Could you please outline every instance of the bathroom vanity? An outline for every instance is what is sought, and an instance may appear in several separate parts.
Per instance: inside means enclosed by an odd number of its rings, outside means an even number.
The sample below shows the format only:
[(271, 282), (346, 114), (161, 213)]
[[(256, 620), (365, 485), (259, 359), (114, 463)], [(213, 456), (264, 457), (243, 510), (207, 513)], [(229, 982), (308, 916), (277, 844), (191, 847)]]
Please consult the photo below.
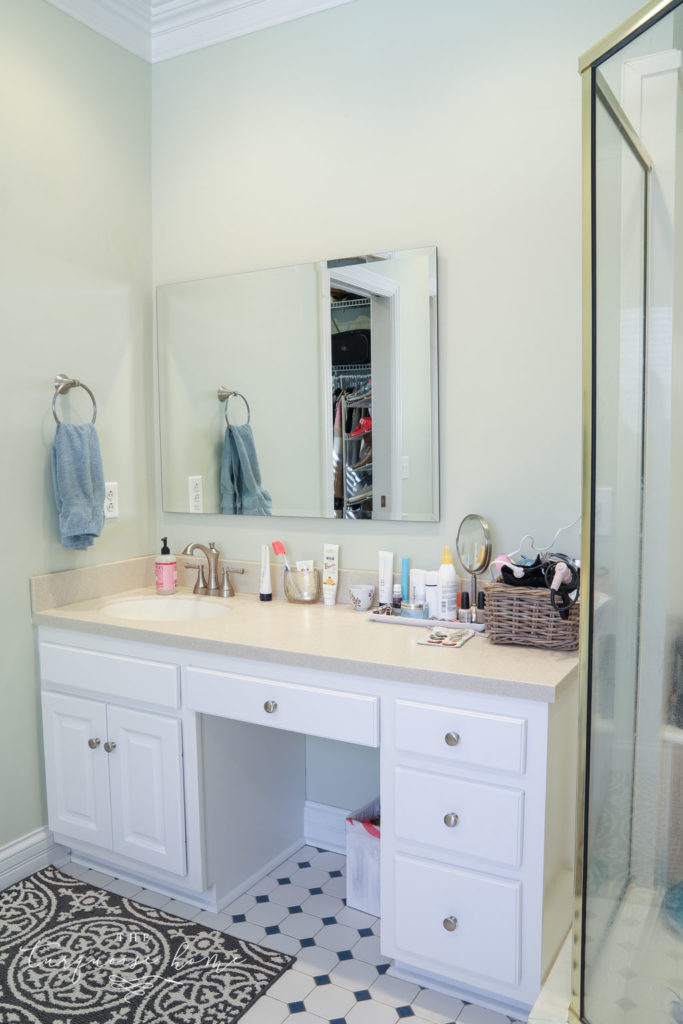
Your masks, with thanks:
[(305, 835), (305, 738), (315, 736), (380, 748), (382, 817), (381, 856), (382, 953), (395, 961), (392, 973), (490, 1005), (522, 1011), (533, 1004), (571, 921), (577, 662), (575, 655), (493, 646), (480, 635), (458, 650), (418, 646), (421, 630), (375, 624), (348, 606), (261, 604), (252, 595), (240, 595), (216, 618), (191, 621), (125, 621), (110, 614), (104, 598), (34, 612), (39, 640), (50, 829), (77, 858), (210, 909), (220, 909), (312, 836)]

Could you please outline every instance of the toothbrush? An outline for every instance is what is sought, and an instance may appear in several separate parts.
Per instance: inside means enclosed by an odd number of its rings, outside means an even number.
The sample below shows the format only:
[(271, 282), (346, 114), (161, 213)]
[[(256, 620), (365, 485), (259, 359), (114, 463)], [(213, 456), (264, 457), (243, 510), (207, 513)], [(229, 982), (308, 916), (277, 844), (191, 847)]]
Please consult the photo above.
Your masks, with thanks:
[(276, 555), (282, 555), (284, 559), (285, 565), (285, 570), (289, 573), (290, 568), (283, 543), (278, 540), (272, 543), (273, 550)]

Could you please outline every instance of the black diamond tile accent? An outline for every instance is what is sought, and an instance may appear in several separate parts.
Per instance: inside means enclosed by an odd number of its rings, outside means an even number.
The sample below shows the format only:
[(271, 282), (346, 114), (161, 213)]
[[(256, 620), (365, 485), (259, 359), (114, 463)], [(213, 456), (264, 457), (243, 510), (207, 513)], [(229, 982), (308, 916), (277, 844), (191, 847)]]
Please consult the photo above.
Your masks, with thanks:
[(304, 861), (302, 862), (297, 862), (299, 868), (307, 868), (311, 866), (310, 862), (308, 861)]
[(302, 907), (300, 906), (291, 906), (287, 908), (289, 914), (293, 914), (302, 913)]
[(398, 1007), (397, 1006), (396, 1011), (400, 1019), (401, 1018), (406, 1018), (411, 1016), (415, 1016), (413, 1009), (408, 1005), (404, 1006)]
[(326, 917), (322, 919), (322, 921), (323, 925), (327, 925), (336, 924), (337, 922), (336, 918), (332, 916), (333, 917)]
[(366, 1001), (371, 999), (371, 993), (367, 990), (360, 990), (353, 993), (355, 998), (357, 1002)]
[(265, 927), (265, 932), (267, 935), (271, 935), (275, 934), (280, 933), (280, 929), (278, 925), (274, 925)]
[(376, 969), (380, 975), (382, 975), (386, 973), (389, 967), (389, 963), (384, 964), (376, 965)]
[(303, 948), (309, 947), (315, 945), (314, 938), (305, 938), (300, 940), (300, 943)]
[(243, 914), (238, 914), (232, 916), (233, 923), (241, 923), (245, 921), (247, 917)]
[(266, 895), (260, 895), (255, 897), (257, 903), (262, 903), (269, 902), (269, 897)]
[(281, 878), (277, 878), (276, 880), (278, 884), (282, 885), (287, 884), (291, 884), (291, 879), (287, 877), (283, 877)]
[(361, 937), (368, 937), (373, 935), (373, 933), (371, 928), (364, 928), (358, 930)]
[(329, 975), (322, 975), (320, 976), (315, 976), (314, 979), (315, 982), (318, 986), (331, 984), (331, 980)]
[[(340, 961), (345, 960), (352, 959), (352, 954), (350, 950), (345, 950), (341, 951), (338, 951), (337, 954)], [(387, 969), (389, 965), (387, 963), (386, 967)]]
[(331, 878), (342, 877), (342, 872), (338, 870), (334, 870), (329, 872), (329, 874)]
[(291, 1002), (287, 1004), (291, 1014), (305, 1012), (305, 1004), (301, 1001), (297, 1001), (295, 1002)]
[(319, 887), (314, 887), (316, 888), (309, 889), (309, 894), (314, 895), (323, 894), (323, 889)]
[(347, 1024), (346, 1018), (336, 1018), (331, 1020), (330, 1020), (329, 1024)]

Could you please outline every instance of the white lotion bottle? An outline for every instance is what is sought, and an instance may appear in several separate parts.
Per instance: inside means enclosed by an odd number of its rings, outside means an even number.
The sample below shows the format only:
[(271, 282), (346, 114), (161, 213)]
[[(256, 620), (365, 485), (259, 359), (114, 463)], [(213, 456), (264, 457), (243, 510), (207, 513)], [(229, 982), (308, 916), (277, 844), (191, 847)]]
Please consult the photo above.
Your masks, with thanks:
[(453, 621), (457, 619), (457, 579), (449, 546), (444, 546), (441, 565), (437, 573), (439, 592), (439, 618), (444, 620)]
[(260, 573), (259, 596), (260, 601), (272, 601), (272, 588), (270, 564), (270, 547), (266, 543), (261, 546), (261, 564)]
[(439, 619), (439, 599), (438, 576), (437, 571), (427, 571), (425, 575), (425, 597), (428, 608), (428, 614), (430, 619)]
[(155, 561), (155, 578), (156, 590), (158, 594), (163, 595), (171, 594), (175, 593), (177, 585), (177, 564), (175, 556), (171, 554), (170, 550), (167, 543), (167, 537), (163, 537), (161, 552)]

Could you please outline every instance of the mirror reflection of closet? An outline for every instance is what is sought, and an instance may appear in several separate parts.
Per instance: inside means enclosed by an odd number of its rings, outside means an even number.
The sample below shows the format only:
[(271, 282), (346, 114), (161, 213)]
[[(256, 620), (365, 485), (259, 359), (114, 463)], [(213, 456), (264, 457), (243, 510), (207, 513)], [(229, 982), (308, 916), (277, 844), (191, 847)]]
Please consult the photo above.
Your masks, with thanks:
[(384, 256), (366, 256), (328, 262), (330, 281), (330, 321), (332, 388), (334, 507), (334, 517), (352, 519), (389, 519), (398, 501), (392, 499), (392, 482), (396, 476), (390, 441), (400, 436), (400, 423), (392, 423), (389, 398), (395, 382), (398, 354), (393, 344), (392, 325), (397, 321), (392, 306), (395, 285), (378, 276), (376, 264), (384, 261)]
[(339, 286), (331, 285), (330, 294), (333, 406), (333, 423), (334, 509), (336, 518), (372, 519), (373, 501), (372, 359), (371, 355), (372, 331), (371, 303), (369, 296), (360, 296)]

